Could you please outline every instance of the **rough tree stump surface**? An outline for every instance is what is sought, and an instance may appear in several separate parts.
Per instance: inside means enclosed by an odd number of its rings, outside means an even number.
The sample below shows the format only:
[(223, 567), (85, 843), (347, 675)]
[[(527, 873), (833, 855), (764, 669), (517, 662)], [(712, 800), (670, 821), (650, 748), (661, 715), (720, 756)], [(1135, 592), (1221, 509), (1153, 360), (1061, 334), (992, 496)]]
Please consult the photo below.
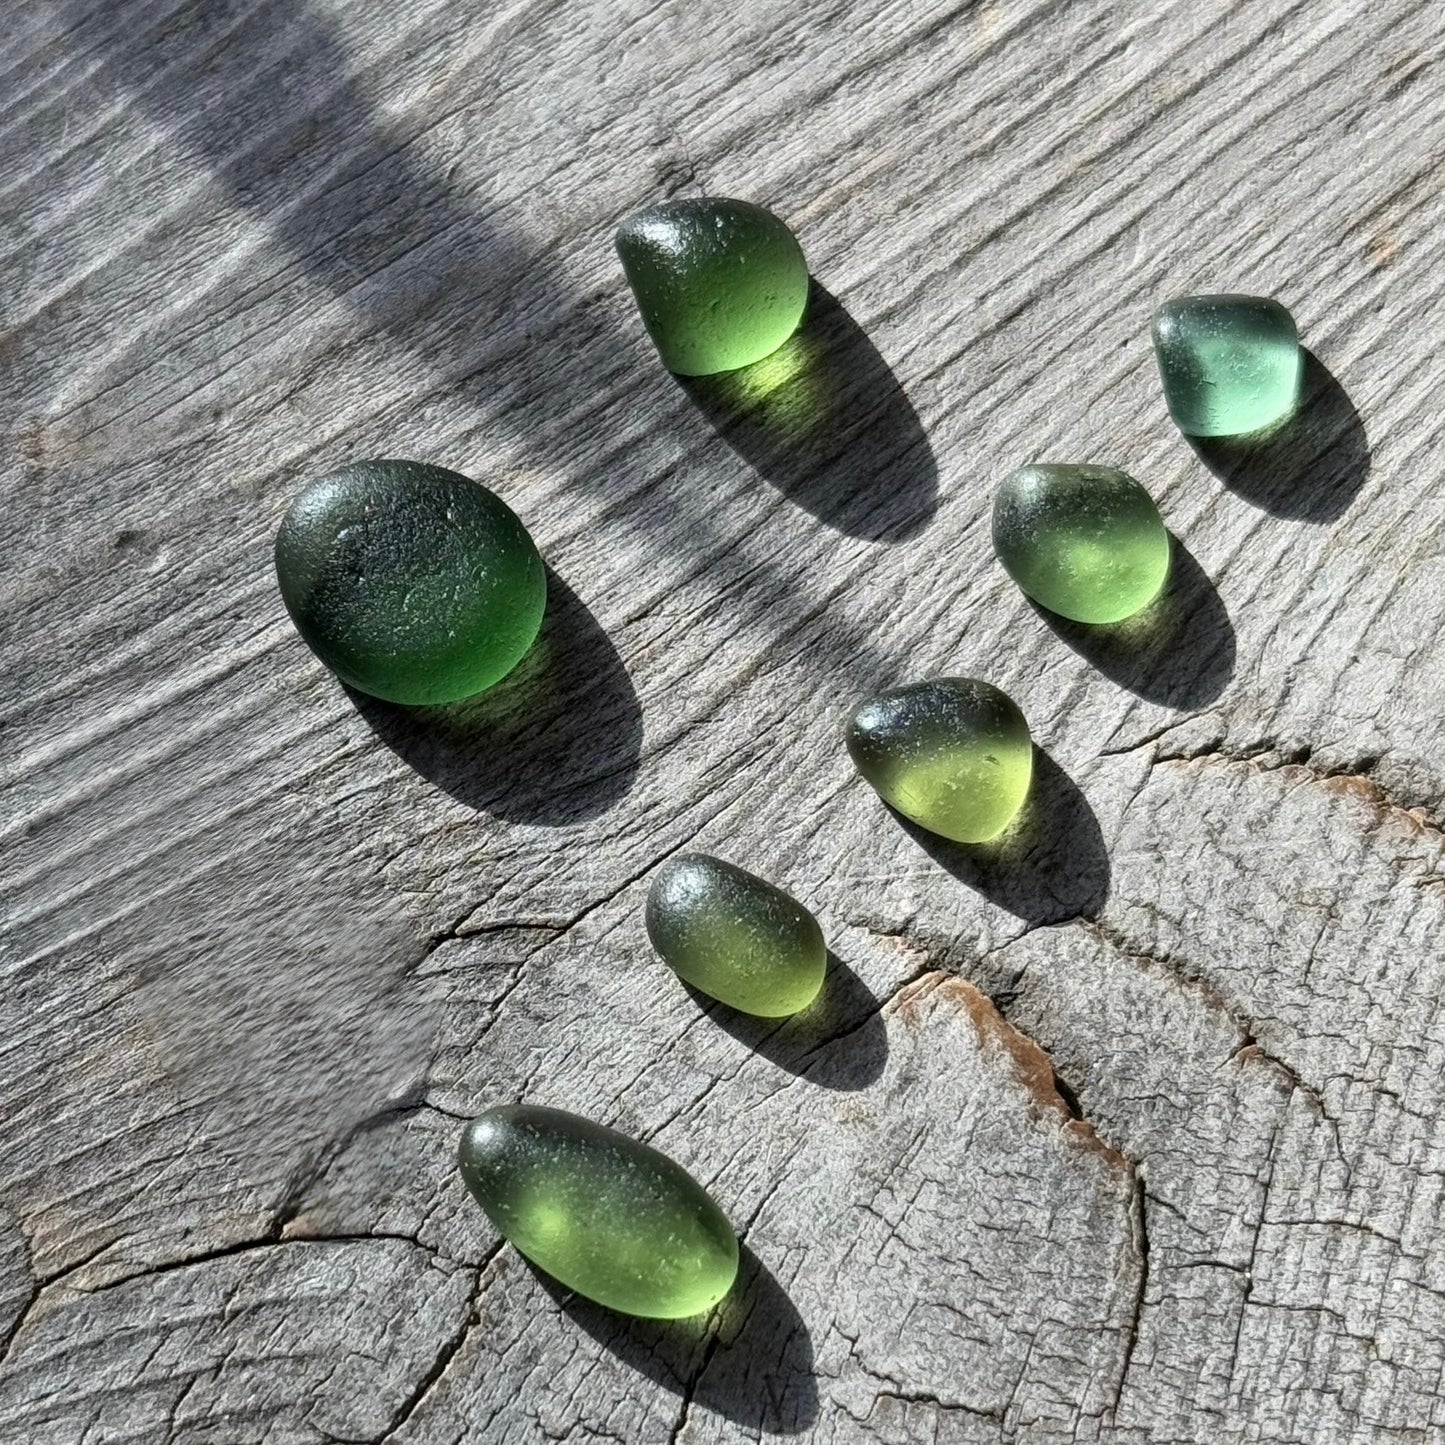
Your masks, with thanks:
[[(1439, 284), (1445, 248), (1445, 13), (1436, 0), (965, 0), (961, 3), (350, 0), (22, 0), (6, 9), (0, 132), (4, 583), (0, 583), (6, 927), (0, 1181), (0, 1439), (36, 1445), (113, 1442), (818, 1441), (1426, 1442), (1444, 1439), (1445, 841), (1445, 554)], [(545, 642), (515, 678), (474, 707), (421, 719), (346, 695), (295, 638), (270, 575), (275, 525), (303, 478), (369, 454), (426, 458), (488, 480), (528, 519), (553, 573)], [(712, 1329), (630, 1325), (552, 1288), (496, 1239), (452, 1172), (460, 1118), (517, 1096), (570, 1107), (656, 1142), (707, 1182), (745, 1238), (744, 1278)], [(618, 218), (660, 195), (711, 192), (771, 204), (802, 236), (819, 289), (798, 346), (749, 383), (678, 384), (654, 362), (609, 245)], [(838, 737), (847, 709), (870, 689), (939, 671), (990, 677), (1020, 700), (1045, 754), (1031, 815), (998, 850), (952, 849), (903, 829), (852, 774)], [(1171, 600), (1130, 638), (1063, 630), (1027, 606), (991, 556), (987, 509), (997, 479), (1029, 458), (1119, 463), (1146, 481), (1181, 543)], [(838, 955), (825, 1005), (775, 1032), (700, 1007), (648, 953), (641, 907), (652, 869), (685, 846), (724, 853), (810, 902)], [(1224, 288), (1280, 296), (1316, 357), (1300, 424), (1273, 446), (1197, 456), (1167, 421), (1148, 345), (1151, 308), (1168, 295)]]

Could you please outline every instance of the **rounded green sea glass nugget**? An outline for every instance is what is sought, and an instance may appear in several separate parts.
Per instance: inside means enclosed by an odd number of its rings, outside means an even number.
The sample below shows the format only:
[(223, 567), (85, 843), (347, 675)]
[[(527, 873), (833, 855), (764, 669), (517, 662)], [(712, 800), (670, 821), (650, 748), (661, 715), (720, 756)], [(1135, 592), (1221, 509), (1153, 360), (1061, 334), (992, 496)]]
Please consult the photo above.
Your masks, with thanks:
[(296, 499), (281, 524), (274, 554), (282, 597), (299, 632), (320, 659), (346, 683), (366, 693), (395, 702), (414, 705), (448, 703), (472, 696), (498, 681), (520, 661), (535, 640), (545, 610), (546, 582), (543, 563), (526, 529), (509, 507), (486, 487), (445, 468), (408, 461), (362, 460), (312, 482)]
[(858, 771), (886, 803), (926, 829), (957, 842), (980, 843), (997, 836), (1015, 818), (1027, 795), (1032, 777), (1033, 746), (1023, 713), (1006, 694), (986, 682), (958, 677), (939, 677), (890, 690), (863, 703), (853, 714), (846, 731), (847, 747)]
[(671, 859), (657, 872), (646, 904), (646, 926), (650, 940), (665, 962), (687, 983), (727, 1005), (755, 1015), (774, 1018), (790, 1015), (810, 1005), (822, 986), (828, 953), (818, 922), (804, 906), (774, 885), (719, 858), (689, 853)]
[(705, 375), (737, 369), (762, 359), (783, 344), (797, 328), (808, 302), (809, 274), (802, 250), (791, 230), (774, 214), (748, 202), (722, 198), (674, 199), (647, 208), (623, 222), (616, 235), (616, 247), (646, 327), (667, 369), (682, 375)]
[(1017, 468), (999, 487), (993, 510), (993, 542), (999, 559), (1022, 591), (1042, 606), (1072, 621), (1097, 624), (1117, 622), (1144, 608), (1158, 596), (1170, 571), (1170, 540), (1155, 503), (1139, 483), (1119, 469), (1089, 465), (1033, 464)]
[(1182, 432), (1199, 437), (1237, 436), (1263, 430), (1288, 417), (1297, 406), (1303, 362), (1296, 325), (1289, 311), (1272, 299), (1238, 295), (1202, 295), (1173, 300), (1159, 309), (1153, 323), (1154, 346), (1168, 409)]
[(711, 1308), (729, 1291), (737, 1274), (739, 1254), (736, 1236), (718, 1206), (688, 1173), (665, 1155), (620, 1133), (559, 1109), (519, 1104), (494, 1108), (474, 1119), (462, 1133), (458, 1163), (464, 1181), (498, 1231), (529, 1260), (569, 1288), (598, 1303), (629, 1314), (658, 1319), (684, 1318)]

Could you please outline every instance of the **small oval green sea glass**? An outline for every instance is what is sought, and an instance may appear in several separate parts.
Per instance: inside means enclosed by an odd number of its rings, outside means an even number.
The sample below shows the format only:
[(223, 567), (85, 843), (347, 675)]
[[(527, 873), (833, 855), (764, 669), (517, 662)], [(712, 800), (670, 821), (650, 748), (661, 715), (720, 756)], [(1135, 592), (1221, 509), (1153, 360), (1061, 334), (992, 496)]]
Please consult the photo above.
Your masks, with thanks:
[(1159, 596), (1170, 570), (1170, 540), (1155, 503), (1139, 483), (1119, 469), (1089, 465), (1033, 464), (1017, 468), (999, 487), (993, 510), (993, 541), (999, 559), (1018, 586), (1038, 604), (1072, 621), (1096, 624), (1115, 623), (1139, 611)]
[(299, 632), (321, 660), (345, 682), (363, 692), (395, 702), (414, 705), (449, 703), (469, 697), (499, 681), (525, 655), (536, 637), (545, 610), (546, 582), (543, 563), (524, 525), (500, 498), (478, 483), (445, 468), (408, 461), (359, 461), (311, 483), (296, 499), (280, 526), (274, 554), (282, 597)]
[(980, 843), (999, 835), (1015, 817), (1027, 796), (1032, 776), (1034, 750), (1023, 713), (1004, 692), (983, 681), (942, 676), (891, 690), (864, 702), (853, 714), (846, 732), (847, 747), (858, 771), (888, 805), (928, 830), (959, 843)]
[(1192, 296), (1171, 301), (1159, 309), (1153, 323), (1153, 341), (1168, 409), (1182, 432), (1199, 437), (1238, 436), (1267, 429), (1290, 415), (1297, 405), (1303, 368), (1296, 324), (1288, 310), (1273, 299), (1228, 294)]
[(625, 221), (616, 234), (616, 248), (646, 327), (667, 369), (682, 375), (705, 375), (737, 369), (762, 359), (783, 344), (797, 328), (807, 304), (810, 278), (802, 250), (791, 230), (771, 212), (747, 202), (722, 198), (674, 199), (647, 208)]
[(464, 1181), (498, 1231), (529, 1260), (569, 1288), (604, 1306), (637, 1316), (660, 1319), (684, 1318), (709, 1309), (727, 1294), (736, 1276), (740, 1254), (735, 1234), (717, 1205), (688, 1173), (665, 1155), (616, 1131), (562, 1110), (521, 1104), (494, 1108), (474, 1119), (462, 1133), (458, 1163)]
[(806, 908), (774, 885), (725, 861), (703, 854), (686, 854), (671, 859), (657, 872), (646, 904), (646, 925), (650, 941), (667, 964), (687, 983), (733, 1008), (764, 1017), (785, 1017), (806, 1008), (820, 992), (826, 967), (827, 950), (818, 922)]

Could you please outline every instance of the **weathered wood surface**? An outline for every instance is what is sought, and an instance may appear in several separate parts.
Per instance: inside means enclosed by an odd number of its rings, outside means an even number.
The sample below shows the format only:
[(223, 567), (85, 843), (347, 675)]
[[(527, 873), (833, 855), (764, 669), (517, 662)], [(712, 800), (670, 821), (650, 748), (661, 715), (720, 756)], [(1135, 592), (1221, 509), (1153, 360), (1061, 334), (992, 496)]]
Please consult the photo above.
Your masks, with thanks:
[[(1445, 12), (1432, 0), (694, 4), (689, 2), (23, 0), (6, 8), (0, 143), (5, 473), (2, 695), (7, 925), (0, 1215), (0, 1439), (29, 1442), (713, 1440), (1348, 1442), (1445, 1439), (1445, 1129), (1445, 838), (1441, 278)], [(346, 696), (294, 638), (269, 575), (273, 528), (301, 479), (352, 456), (430, 458), (492, 482), (529, 521), (555, 575), (546, 642), (515, 681), (462, 715), (418, 720)], [(451, 1171), (459, 1117), (516, 1096), (573, 1107), (657, 1142), (706, 1180), (746, 1237), (746, 1280), (711, 1330), (626, 1325), (555, 1291), (497, 1242)], [(654, 364), (609, 249), (614, 222), (661, 192), (755, 197), (796, 225), (821, 288), (796, 372), (742, 413), (725, 386), (680, 387)], [(1144, 636), (1108, 642), (1058, 632), (1018, 598), (990, 554), (987, 501), (1004, 470), (1032, 457), (1119, 462), (1151, 486), (1185, 546), (1172, 604)], [(1026, 828), (989, 856), (904, 832), (850, 773), (838, 728), (867, 689), (940, 670), (989, 676), (1020, 699), (1049, 758)], [(651, 869), (684, 845), (721, 852), (787, 885), (820, 913), (839, 960), (825, 1008), (774, 1033), (701, 1011), (648, 954), (640, 912)], [(1158, 299), (1197, 289), (1256, 289), (1291, 305), (1319, 362), (1301, 427), (1271, 452), (1198, 458), (1166, 421), (1146, 335)]]

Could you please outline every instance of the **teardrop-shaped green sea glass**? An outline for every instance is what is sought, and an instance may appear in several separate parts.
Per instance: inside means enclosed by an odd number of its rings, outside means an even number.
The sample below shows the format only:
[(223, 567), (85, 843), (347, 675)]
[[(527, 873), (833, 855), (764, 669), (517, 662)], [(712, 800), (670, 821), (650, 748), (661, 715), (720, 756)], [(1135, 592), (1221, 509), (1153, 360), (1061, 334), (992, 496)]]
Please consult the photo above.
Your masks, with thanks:
[(1066, 464), (1033, 464), (1017, 468), (999, 487), (993, 510), (993, 542), (1000, 561), (1023, 592), (1042, 606), (1072, 621), (1096, 624), (1114, 623), (1140, 611), (1160, 594), (1170, 570), (1170, 540), (1155, 503), (1140, 484), (1124, 472), (1110, 467)]
[(465, 1128), (458, 1151), (462, 1178), (497, 1230), (530, 1261), (568, 1287), (600, 1304), (628, 1314), (657, 1319), (685, 1318), (709, 1309), (725, 1296), (735, 1280), (739, 1259), (738, 1241), (726, 1218), (701, 1185), (669, 1157), (618, 1132), (563, 1110), (520, 1104), (492, 1108)]
[(785, 1017), (808, 1007), (822, 986), (827, 960), (827, 948), (817, 921), (803, 905), (770, 883), (723, 860), (699, 853), (676, 856), (662, 866), (652, 884), (646, 906), (646, 926), (652, 945), (682, 980), (733, 1008), (764, 1017)]
[(543, 563), (525, 527), (506, 504), (484, 486), (445, 468), (408, 461), (359, 461), (311, 483), (296, 499), (279, 527), (274, 559), (281, 593), (297, 629), (321, 660), (350, 686), (383, 699), (413, 705), (448, 703), (469, 697), (499, 681), (526, 654), (537, 634), (545, 611), (546, 581)]
[(621, 224), (615, 244), (644, 323), (667, 369), (682, 375), (707, 375), (748, 366), (773, 352), (794, 333), (803, 315), (809, 294), (809, 271), (797, 238), (776, 215), (752, 203), (724, 198), (673, 199), (644, 209)]
[(846, 743), (857, 770), (887, 804), (926, 829), (959, 843), (983, 843), (1001, 833), (1016, 816), (1028, 793), (1033, 771), (1033, 749), (1028, 726), (1018, 706), (997, 687), (971, 678), (939, 677), (890, 690), (863, 703), (854, 713), (846, 730)]
[(1186, 434), (1201, 437), (1239, 436), (1264, 430), (1287, 418), (1297, 406), (1304, 363), (1295, 322), (1289, 311), (1275, 300), (1244, 295), (1196, 295), (1171, 301), (1159, 309), (1153, 323), (1153, 339), (1166, 403), (1177, 426)]

